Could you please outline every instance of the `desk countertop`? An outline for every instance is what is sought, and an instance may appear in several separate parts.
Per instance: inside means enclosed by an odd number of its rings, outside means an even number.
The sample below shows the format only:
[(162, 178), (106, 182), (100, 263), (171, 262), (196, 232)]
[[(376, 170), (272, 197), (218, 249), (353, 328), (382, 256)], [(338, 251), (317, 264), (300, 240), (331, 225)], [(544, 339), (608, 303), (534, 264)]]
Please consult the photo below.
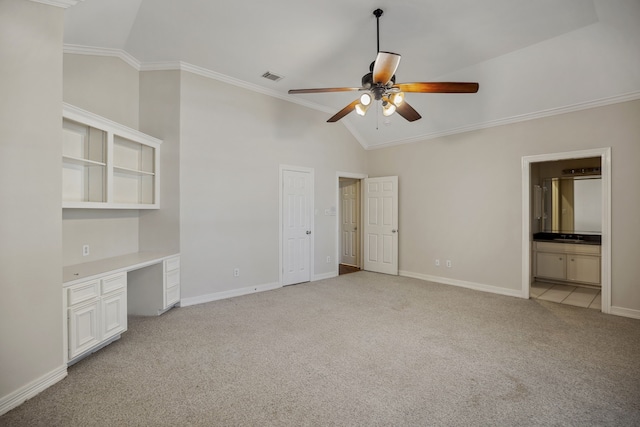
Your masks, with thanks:
[(166, 259), (179, 255), (179, 253), (161, 252), (138, 252), (90, 262), (72, 265), (63, 267), (63, 287), (65, 287), (106, 274), (112, 274), (130, 271), (160, 263)]

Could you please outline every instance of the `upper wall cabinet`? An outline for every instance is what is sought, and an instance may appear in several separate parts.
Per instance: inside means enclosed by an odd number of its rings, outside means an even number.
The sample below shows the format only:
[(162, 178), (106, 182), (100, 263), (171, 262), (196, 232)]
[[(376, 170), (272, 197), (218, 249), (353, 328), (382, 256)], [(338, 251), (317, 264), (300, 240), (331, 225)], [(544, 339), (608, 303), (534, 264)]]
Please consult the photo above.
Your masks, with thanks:
[(64, 104), (63, 113), (63, 172), (62, 208), (136, 209), (159, 209), (159, 196), (160, 174), (159, 161), (161, 141), (155, 138), (68, 104)]

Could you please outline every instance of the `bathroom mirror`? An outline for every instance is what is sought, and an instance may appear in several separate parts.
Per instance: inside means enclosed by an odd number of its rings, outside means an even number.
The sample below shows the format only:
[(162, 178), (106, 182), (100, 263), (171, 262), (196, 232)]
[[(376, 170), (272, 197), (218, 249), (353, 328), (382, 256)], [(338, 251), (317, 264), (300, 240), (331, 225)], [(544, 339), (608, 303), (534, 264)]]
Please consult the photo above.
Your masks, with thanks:
[(542, 191), (542, 230), (546, 232), (578, 234), (601, 234), (601, 202), (602, 188), (600, 176), (585, 176), (581, 177), (548, 178), (543, 180)]

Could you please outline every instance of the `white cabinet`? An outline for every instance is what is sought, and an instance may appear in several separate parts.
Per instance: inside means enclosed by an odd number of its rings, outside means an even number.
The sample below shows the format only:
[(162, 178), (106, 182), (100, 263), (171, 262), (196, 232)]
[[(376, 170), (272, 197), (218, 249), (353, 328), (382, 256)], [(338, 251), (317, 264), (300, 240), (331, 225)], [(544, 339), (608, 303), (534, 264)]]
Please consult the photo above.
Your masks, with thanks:
[(118, 273), (76, 284), (65, 289), (66, 295), (68, 339), (68, 357), (70, 361), (90, 351), (105, 345), (123, 332), (127, 330), (127, 273)]
[(68, 320), (69, 336), (68, 357), (71, 359), (100, 344), (99, 315), (100, 305), (97, 299), (88, 303), (69, 308)]
[(164, 296), (163, 307), (166, 309), (180, 301), (180, 258), (175, 256), (174, 258), (168, 259), (163, 262), (164, 266), (163, 284)]
[(162, 141), (94, 114), (64, 103), (63, 114), (63, 148), (62, 165), (63, 190), (62, 199), (63, 208), (80, 208), (159, 209), (160, 168), (159, 167), (160, 145)]
[(566, 280), (566, 255), (559, 253), (553, 253), (537, 252), (537, 263), (536, 276), (545, 278), (562, 280)]
[(548, 242), (535, 242), (535, 277), (537, 278), (595, 285), (599, 285), (601, 281), (600, 266), (601, 262), (600, 251), (600, 246), (596, 245), (556, 243)]
[(601, 284), (600, 264), (601, 266), (600, 256), (574, 255), (569, 255), (567, 261), (567, 280), (574, 282), (578, 282), (592, 284)]

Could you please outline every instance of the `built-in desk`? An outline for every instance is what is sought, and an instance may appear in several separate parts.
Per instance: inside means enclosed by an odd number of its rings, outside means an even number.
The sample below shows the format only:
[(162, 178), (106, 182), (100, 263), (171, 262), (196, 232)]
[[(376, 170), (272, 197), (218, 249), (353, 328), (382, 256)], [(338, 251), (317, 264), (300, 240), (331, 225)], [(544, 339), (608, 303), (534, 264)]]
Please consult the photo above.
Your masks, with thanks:
[(127, 330), (127, 315), (160, 315), (178, 304), (180, 300), (180, 254), (161, 252), (138, 252), (85, 263), (63, 267), (63, 294), (65, 345), (65, 360), (72, 363), (118, 339), (123, 332)]
[(135, 270), (155, 264), (161, 263), (165, 260), (170, 258), (179, 257), (179, 254), (163, 252), (138, 252), (90, 262), (67, 266), (63, 268), (63, 286), (66, 287), (75, 284), (79, 281), (92, 278), (99, 275), (116, 273), (124, 271), (126, 272)]

